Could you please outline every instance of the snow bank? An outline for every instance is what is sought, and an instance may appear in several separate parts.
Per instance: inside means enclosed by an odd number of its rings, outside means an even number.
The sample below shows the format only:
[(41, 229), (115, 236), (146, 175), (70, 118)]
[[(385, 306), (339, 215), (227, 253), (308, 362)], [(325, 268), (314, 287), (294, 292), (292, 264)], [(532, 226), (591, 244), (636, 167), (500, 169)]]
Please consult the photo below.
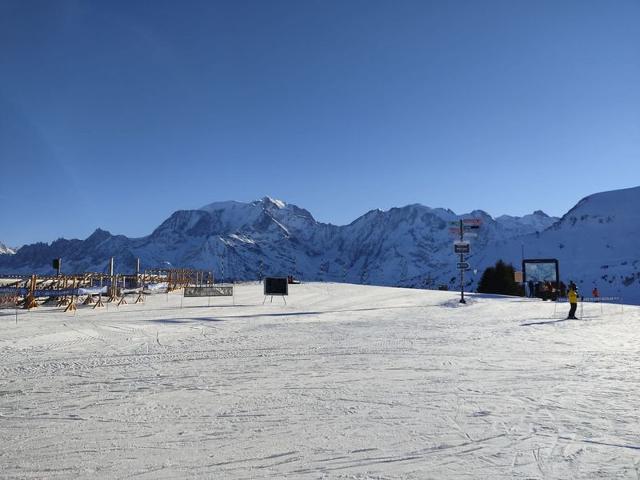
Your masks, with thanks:
[(0, 451), (3, 478), (357, 478), (594, 478), (635, 477), (638, 458), (637, 415), (640, 405), (636, 389), (640, 376), (638, 307), (587, 304), (581, 321), (565, 321), (567, 305), (524, 299), (469, 296), (467, 305), (456, 304), (456, 293), (331, 284), (291, 285), (286, 305), (278, 297), (262, 306), (262, 285), (247, 284), (236, 287), (236, 307), (221, 299), (182, 298), (178, 293), (148, 297), (145, 303), (93, 309), (81, 306), (75, 316), (47, 306), (28, 312), (0, 309)]

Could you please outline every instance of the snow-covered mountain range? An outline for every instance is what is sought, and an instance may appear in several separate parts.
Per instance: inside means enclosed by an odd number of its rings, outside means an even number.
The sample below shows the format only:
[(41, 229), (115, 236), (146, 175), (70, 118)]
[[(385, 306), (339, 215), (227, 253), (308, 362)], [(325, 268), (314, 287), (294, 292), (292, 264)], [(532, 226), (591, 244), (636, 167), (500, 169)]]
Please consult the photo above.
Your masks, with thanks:
[(23, 246), (16, 253), (0, 255), (0, 273), (52, 273), (51, 258), (62, 257), (65, 272), (104, 271), (110, 257), (114, 255), (119, 272), (132, 272), (139, 257), (144, 269), (162, 266), (189, 267), (210, 270), (220, 279), (248, 280), (268, 275), (293, 275), (302, 279), (418, 287), (434, 287), (444, 284), (456, 289), (458, 281), (457, 257), (453, 252), (451, 228), (460, 218), (476, 218), (482, 221), (476, 237), (470, 238), (471, 252), (468, 258), (472, 271), (467, 273), (467, 288), (473, 289), (483, 270), (501, 258), (519, 268), (523, 253), (525, 258), (558, 258), (563, 281), (573, 280), (586, 289), (597, 283), (603, 295), (621, 295), (627, 302), (640, 303), (640, 251), (634, 246), (640, 234), (640, 215), (635, 207), (640, 204), (640, 187), (591, 195), (582, 200), (560, 219), (548, 216), (540, 211), (521, 217), (502, 216), (495, 219), (481, 209), (460, 216), (447, 209), (435, 209), (416, 204), (384, 211), (372, 210), (344, 227), (317, 222), (307, 210), (268, 197), (249, 203), (229, 201), (213, 203), (196, 210), (176, 211), (147, 237), (129, 238), (98, 229), (85, 240), (60, 239), (50, 244), (39, 243)]

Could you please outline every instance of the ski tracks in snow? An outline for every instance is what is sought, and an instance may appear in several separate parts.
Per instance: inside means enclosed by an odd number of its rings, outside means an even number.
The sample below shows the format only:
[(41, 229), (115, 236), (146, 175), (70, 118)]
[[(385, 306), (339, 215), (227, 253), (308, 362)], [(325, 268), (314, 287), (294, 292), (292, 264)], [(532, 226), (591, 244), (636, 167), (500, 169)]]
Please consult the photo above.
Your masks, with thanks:
[(98, 314), (81, 309), (74, 317), (48, 311), (26, 314), (15, 323), (0, 326), (0, 428), (4, 442), (0, 454), (4, 478), (320, 478), (636, 478), (638, 471), (637, 424), (639, 367), (633, 341), (640, 340), (632, 324), (615, 325), (625, 338), (613, 335), (610, 320), (521, 327), (521, 322), (538, 318), (540, 309), (509, 301), (475, 299), (467, 307), (451, 308), (451, 293), (333, 285), (294, 285), (289, 305), (260, 305), (262, 298), (254, 285), (238, 291), (243, 307), (179, 308), (176, 297), (149, 297), (149, 309), (131, 306)]

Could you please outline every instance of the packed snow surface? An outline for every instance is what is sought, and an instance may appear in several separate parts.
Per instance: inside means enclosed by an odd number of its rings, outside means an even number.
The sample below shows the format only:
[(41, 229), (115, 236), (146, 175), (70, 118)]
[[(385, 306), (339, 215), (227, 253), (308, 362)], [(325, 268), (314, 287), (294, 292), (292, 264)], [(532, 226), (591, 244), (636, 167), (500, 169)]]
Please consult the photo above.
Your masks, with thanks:
[(183, 298), (177, 293), (148, 296), (146, 303), (96, 309), (81, 306), (75, 315), (50, 306), (31, 311), (0, 310), (0, 478), (119, 478), (154, 479), (211, 478), (415, 478), (637, 478), (639, 463), (640, 308), (609, 304), (583, 304), (581, 321), (564, 321), (569, 305), (520, 298), (469, 296), (467, 305), (459, 305), (457, 293), (351, 285), (315, 283), (291, 286), (286, 305), (279, 296), (264, 304), (261, 284), (236, 285), (235, 306), (231, 298)]

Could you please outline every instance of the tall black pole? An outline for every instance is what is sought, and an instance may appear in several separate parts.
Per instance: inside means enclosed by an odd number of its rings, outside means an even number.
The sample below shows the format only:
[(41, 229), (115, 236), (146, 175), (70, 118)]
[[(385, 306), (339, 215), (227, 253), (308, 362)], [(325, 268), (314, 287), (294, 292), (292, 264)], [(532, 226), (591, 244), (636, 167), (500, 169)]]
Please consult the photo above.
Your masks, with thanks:
[[(460, 303), (466, 303), (464, 296), (464, 269), (460, 268), (460, 286), (461, 296)], [(464, 220), (460, 219), (459, 226), (460, 242), (464, 242), (464, 236), (463, 221)], [(464, 261), (464, 254), (460, 252), (460, 258), (461, 268)]]

